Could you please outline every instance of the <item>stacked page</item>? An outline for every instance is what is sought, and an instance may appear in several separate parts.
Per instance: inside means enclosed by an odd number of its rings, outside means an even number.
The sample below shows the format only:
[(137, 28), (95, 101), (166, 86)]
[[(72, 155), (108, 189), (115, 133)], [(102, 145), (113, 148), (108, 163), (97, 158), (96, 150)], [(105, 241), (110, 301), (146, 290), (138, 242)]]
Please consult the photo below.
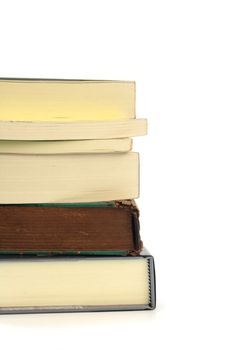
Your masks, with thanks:
[(139, 212), (135, 200), (139, 195), (139, 154), (132, 151), (132, 137), (147, 135), (147, 121), (143, 118), (136, 118), (135, 105), (135, 83), (130, 81), (31, 79), (11, 79), (1, 78), (0, 83), (0, 281), (0, 313), (130, 310), (149, 310), (155, 308), (155, 283), (154, 260), (148, 252), (144, 251), (140, 233)]

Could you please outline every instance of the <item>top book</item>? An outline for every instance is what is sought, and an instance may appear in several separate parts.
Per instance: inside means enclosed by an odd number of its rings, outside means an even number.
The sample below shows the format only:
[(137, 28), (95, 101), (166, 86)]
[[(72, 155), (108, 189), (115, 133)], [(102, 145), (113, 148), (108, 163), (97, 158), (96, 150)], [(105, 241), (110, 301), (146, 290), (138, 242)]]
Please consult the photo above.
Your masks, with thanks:
[(114, 121), (131, 119), (135, 119), (135, 82), (130, 81), (84, 80), (67, 80), (45, 79), (16, 79), (0, 78), (0, 121), (4, 121), (8, 122), (12, 121), (27, 122), (34, 121), (39, 122), (65, 122), (88, 121)]

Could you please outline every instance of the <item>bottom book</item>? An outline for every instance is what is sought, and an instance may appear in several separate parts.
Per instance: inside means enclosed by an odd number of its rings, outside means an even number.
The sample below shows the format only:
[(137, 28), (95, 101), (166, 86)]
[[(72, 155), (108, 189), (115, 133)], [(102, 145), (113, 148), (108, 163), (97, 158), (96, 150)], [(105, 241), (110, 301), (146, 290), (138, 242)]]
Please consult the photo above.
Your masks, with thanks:
[(155, 277), (154, 261), (152, 256), (146, 254), (134, 257), (52, 257), (48, 258), (40, 257), (30, 257), (0, 258), (0, 313), (4, 314), (13, 313), (69, 312), (98, 311), (150, 310), (155, 308), (156, 302)]

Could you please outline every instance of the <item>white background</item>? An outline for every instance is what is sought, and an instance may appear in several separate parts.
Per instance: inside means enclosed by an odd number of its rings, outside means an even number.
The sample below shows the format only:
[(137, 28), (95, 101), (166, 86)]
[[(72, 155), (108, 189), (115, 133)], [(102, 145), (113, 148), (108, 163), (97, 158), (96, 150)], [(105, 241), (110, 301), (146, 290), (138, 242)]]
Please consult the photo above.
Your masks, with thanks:
[(0, 316), (0, 343), (2, 349), (121, 349), (138, 349), (149, 347), (159, 350), (166, 349), (233, 349), (233, 343), (233, 295), (232, 272), (233, 264), (232, 249), (233, 221), (232, 217), (233, 201), (233, 165), (232, 161), (233, 141), (233, 1), (198, 0), (124, 1), (83, 0), (50, 1), (0, 0), (0, 77), (32, 77), (110, 79), (129, 79), (137, 81), (137, 116), (149, 118), (149, 136), (135, 141), (135, 149), (141, 152), (141, 197), (138, 202), (141, 210), (141, 233), (145, 244), (155, 257), (157, 274), (157, 310), (151, 312)]

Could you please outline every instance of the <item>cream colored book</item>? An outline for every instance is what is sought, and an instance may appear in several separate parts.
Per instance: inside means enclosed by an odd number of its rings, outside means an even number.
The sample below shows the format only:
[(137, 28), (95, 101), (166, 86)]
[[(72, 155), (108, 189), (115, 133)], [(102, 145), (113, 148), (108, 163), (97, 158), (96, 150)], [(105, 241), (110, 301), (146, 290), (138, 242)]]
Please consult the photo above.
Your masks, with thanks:
[(94, 140), (79, 140), (71, 141), (73, 140), (59, 141), (11, 141), (7, 140), (3, 141), (0, 141), (0, 154), (56, 154), (97, 153), (108, 153), (129, 152), (132, 148), (132, 140), (129, 138), (123, 138), (121, 139), (116, 139)]
[(13, 79), (0, 78), (0, 121), (55, 122), (71, 122), (84, 120), (95, 121), (102, 121), (125, 120), (135, 118), (135, 82), (129, 81), (80, 80), (32, 79)]
[(4, 258), (0, 258), (0, 313), (66, 312), (125, 310), (151, 310), (155, 308), (156, 302), (155, 277), (154, 262), (153, 257), (149, 255), (141, 255), (133, 257), (84, 257), (80, 258), (74, 257), (26, 258), (14, 258), (8, 259)]
[(52, 203), (93, 202), (125, 199), (130, 198), (137, 198), (139, 194), (139, 157), (138, 153), (130, 152), (119, 154), (70, 154), (40, 155), (0, 154), (0, 204), (6, 204), (29, 203)]
[(6, 79), (2, 78), (0, 81), (0, 140), (79, 140), (125, 138), (130, 138), (136, 136), (144, 136), (147, 132), (147, 123), (146, 119), (135, 119), (135, 83), (131, 81), (75, 80), (33, 79)]
[(147, 123), (146, 119), (127, 119), (129, 120), (109, 121), (93, 121), (63, 122), (21, 122), (16, 121), (12, 122), (8, 121), (0, 121), (0, 140), (73, 140), (96, 139), (130, 138), (133, 137), (146, 135), (147, 131)]

